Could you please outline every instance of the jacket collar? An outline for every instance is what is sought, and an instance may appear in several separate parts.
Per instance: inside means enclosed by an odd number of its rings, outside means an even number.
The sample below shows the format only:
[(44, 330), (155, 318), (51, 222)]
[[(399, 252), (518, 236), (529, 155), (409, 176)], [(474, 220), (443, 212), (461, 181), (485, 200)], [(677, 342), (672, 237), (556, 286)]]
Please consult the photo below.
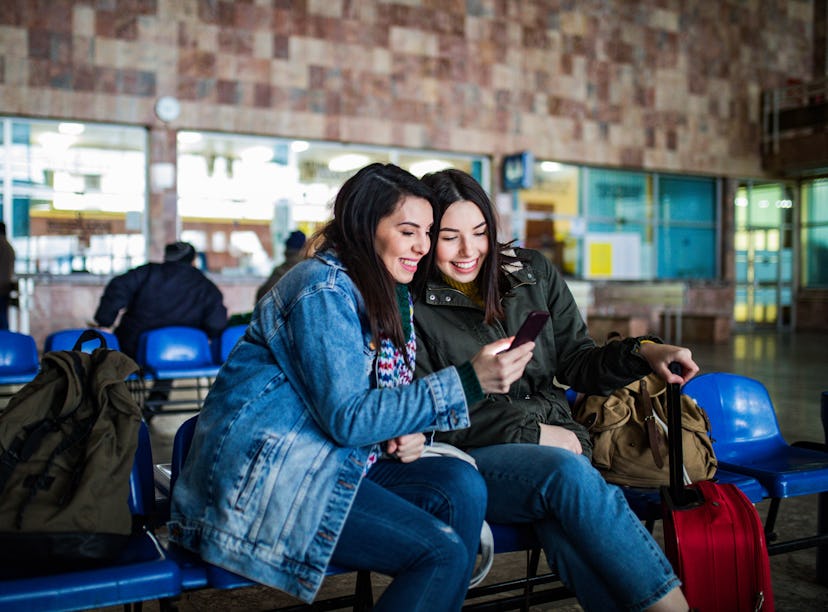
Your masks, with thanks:
[[(460, 291), (449, 286), (440, 279), (432, 279), (427, 282), (423, 300), (430, 305), (449, 306), (462, 306), (481, 310), (483, 309)], [(503, 269), (506, 274), (510, 287), (510, 292), (521, 285), (533, 285), (537, 283), (537, 276), (532, 266), (528, 262), (520, 261), (504, 265)], [(516, 254), (513, 249), (504, 253), (514, 256)]]
[(330, 250), (314, 253), (314, 258), (318, 259), (326, 264), (339, 270), (346, 271), (346, 268), (337, 255), (335, 251)]

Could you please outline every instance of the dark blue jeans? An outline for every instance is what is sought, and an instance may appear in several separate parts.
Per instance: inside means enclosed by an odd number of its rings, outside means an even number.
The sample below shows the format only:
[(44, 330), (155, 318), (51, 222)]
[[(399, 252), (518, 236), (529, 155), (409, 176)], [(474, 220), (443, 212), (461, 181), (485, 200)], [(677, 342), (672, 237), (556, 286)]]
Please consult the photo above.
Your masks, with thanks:
[(332, 557), (333, 564), (354, 569), (367, 569), (391, 576), (393, 580), (376, 603), (374, 610), (434, 612), (460, 610), (475, 563), (486, 506), (486, 485), (474, 467), (458, 458), (426, 457), (407, 464), (384, 459), (372, 466), (360, 486)]
[(548, 559), (558, 570), (565, 584), (573, 590), (584, 610), (605, 612), (613, 610), (640, 611), (654, 604), (680, 583), (660, 547), (631, 510), (619, 488), (606, 482), (585, 457), (563, 449), (532, 444), (502, 444), (469, 451), (487, 483), (489, 493), (488, 520), (499, 523), (532, 522)]

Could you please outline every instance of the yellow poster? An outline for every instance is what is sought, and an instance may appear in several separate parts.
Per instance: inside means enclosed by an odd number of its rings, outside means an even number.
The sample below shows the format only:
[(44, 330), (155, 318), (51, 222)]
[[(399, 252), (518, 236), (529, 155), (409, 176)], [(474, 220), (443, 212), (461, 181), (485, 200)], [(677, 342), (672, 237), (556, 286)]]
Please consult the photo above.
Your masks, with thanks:
[(589, 268), (588, 273), (589, 277), (612, 277), (612, 244), (608, 242), (593, 242), (589, 244), (589, 254), (588, 258), (589, 264)]

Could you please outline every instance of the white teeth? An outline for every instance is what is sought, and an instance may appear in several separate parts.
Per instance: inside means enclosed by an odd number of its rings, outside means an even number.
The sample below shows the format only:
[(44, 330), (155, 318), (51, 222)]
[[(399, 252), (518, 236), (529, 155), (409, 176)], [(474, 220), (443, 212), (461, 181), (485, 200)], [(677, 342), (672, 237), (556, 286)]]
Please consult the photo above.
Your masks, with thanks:
[(418, 262), (418, 260), (412, 260), (402, 259), (401, 261), (403, 265), (410, 266), (417, 266)]
[(461, 269), (470, 269), (474, 267), (476, 265), (476, 261), (472, 261), (474, 262), (465, 262), (461, 263), (456, 261), (453, 265)]

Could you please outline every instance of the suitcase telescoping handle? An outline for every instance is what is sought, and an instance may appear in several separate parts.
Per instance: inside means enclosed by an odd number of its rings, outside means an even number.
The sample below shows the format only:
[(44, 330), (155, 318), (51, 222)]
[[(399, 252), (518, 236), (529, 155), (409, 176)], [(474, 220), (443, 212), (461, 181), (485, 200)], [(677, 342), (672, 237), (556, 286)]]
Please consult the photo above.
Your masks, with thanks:
[[(667, 415), (669, 455), (669, 491), (673, 505), (678, 508), (692, 506), (699, 502), (697, 490), (685, 488), (683, 474), (683, 453), (681, 415), (681, 389), (679, 383), (668, 383), (667, 388)], [(678, 362), (673, 362), (668, 365), (671, 372), (678, 375), (682, 375), (682, 367)]]

